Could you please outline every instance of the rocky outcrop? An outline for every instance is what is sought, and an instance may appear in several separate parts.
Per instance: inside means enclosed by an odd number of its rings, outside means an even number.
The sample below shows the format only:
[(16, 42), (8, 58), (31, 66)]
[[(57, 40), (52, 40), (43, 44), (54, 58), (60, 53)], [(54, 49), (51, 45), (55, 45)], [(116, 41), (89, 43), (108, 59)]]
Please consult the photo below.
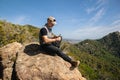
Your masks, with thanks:
[[(10, 46), (7, 45), (6, 47), (0, 49), (0, 50), (2, 53), (1, 55), (2, 61), (3, 66), (7, 66), (4, 68), (3, 69), (3, 76), (4, 80), (11, 80), (9, 79), (18, 80), (85, 80), (85, 78), (83, 78), (81, 74), (78, 70), (77, 68), (73, 69), (71, 69), (71, 65), (67, 62), (63, 60), (63, 59), (56, 55), (57, 56), (52, 56), (40, 50), (39, 45), (34, 43), (30, 44), (25, 45), (27, 46), (23, 46), (20, 44), (15, 42), (15, 43), (9, 44)], [(11, 65), (8, 65), (11, 60), (11, 58), (9, 58), (8, 59), (8, 54), (15, 57), (15, 60), (13, 57), (13, 62), (11, 62)], [(3, 56), (3, 53), (4, 51), (4, 54), (7, 54), (7, 56)], [(16, 44), (16, 46), (12, 47), (14, 45), (12, 44)], [(17, 56), (17, 60), (16, 61), (16, 56)], [(7, 57), (6, 59), (5, 59), (3, 58)], [(6, 60), (6, 64), (4, 61)], [(16, 55), (17, 53), (18, 55)]]
[(9, 44), (1, 48), (0, 49), (0, 58), (1, 58), (0, 62), (1, 60), (0, 65), (0, 79), (7, 80), (11, 80), (12, 78), (13, 68), (14, 70), (13, 66), (14, 68), (14, 64), (16, 60), (16, 56), (18, 53), (18, 52), (22, 47), (23, 46), (19, 43), (15, 42), (10, 44)]

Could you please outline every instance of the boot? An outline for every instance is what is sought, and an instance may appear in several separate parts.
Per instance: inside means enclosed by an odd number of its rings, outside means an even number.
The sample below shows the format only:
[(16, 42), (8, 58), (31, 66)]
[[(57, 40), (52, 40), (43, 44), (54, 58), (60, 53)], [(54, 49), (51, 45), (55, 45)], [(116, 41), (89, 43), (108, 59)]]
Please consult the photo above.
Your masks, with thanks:
[(71, 61), (71, 66), (74, 67), (78, 67), (80, 63), (80, 61)]

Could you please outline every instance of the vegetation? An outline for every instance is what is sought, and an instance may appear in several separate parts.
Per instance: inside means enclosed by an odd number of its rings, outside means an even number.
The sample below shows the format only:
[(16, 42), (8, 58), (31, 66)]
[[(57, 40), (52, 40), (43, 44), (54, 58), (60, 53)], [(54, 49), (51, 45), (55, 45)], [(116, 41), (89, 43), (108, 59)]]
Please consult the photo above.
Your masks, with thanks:
[(24, 43), (33, 42), (34, 41), (38, 41), (39, 29), (40, 28), (37, 28), (31, 25), (23, 25), (25, 26), (13, 24), (2, 20), (0, 20), (0, 47), (1, 47), (9, 43), (17, 41), (18, 42), (23, 44)]
[[(84, 46), (84, 52), (81, 47), (78, 48), (81, 52), (82, 50), (81, 54), (78, 54), (82, 56), (79, 58), (83, 61), (81, 61), (82, 64), (80, 66), (80, 70), (82, 70), (83, 74), (89, 79), (90, 77), (90, 80), (107, 80), (105, 79), (112, 80), (119, 80), (120, 76), (119, 78), (120, 70), (119, 68), (120, 64), (120, 60), (119, 58), (114, 56), (108, 52), (103, 47), (99, 45), (96, 45), (96, 42), (95, 44), (93, 40), (93, 43), (88, 43), (87, 46)], [(79, 44), (80, 47), (79, 43), (77, 46), (76, 44), (77, 48)], [(90, 42), (92, 42), (91, 39)]]
[[(110, 33), (110, 34), (106, 36), (101, 39), (97, 40), (85, 40), (76, 44), (71, 44), (68, 42), (62, 42), (61, 47), (61, 49), (73, 58), (77, 60), (80, 60), (81, 63), (80, 64), (79, 69), (83, 76), (87, 78), (87, 80), (119, 80), (120, 78), (120, 58), (120, 32), (113, 32), (115, 33)], [(23, 44), (31, 42), (36, 41), (38, 42), (39, 28), (37, 28), (31, 25), (18, 25), (14, 24), (1, 20), (0, 21), (0, 47), (4, 46), (6, 44), (16, 41)]]
[(120, 57), (120, 32), (117, 31), (117, 32), (110, 33), (110, 34), (106, 36), (99, 40), (96, 41), (98, 41), (102, 44), (104, 44), (104, 47), (110, 52), (114, 55), (118, 57)]
[[(69, 48), (70, 52), (70, 54), (71, 52), (73, 57), (74, 55), (75, 59), (77, 59), (81, 61), (81, 63), (79, 67), (79, 69), (81, 72), (87, 79), (92, 80), (119, 80), (120, 78), (119, 73), (120, 75), (120, 68), (119, 70), (120, 64), (120, 60), (119, 56), (115, 56), (120, 54), (119, 50), (120, 52), (120, 44), (118, 42), (120, 41), (120, 37), (119, 32), (113, 32), (115, 33), (111, 33), (103, 38), (99, 40), (85, 40), (79, 43), (74, 45)], [(110, 45), (111, 43), (113, 44), (114, 42), (114, 46)], [(101, 40), (106, 40), (105, 43)], [(116, 36), (112, 34), (117, 34)], [(116, 52), (116, 54), (112, 53), (115, 52)], [(117, 39), (116, 37), (117, 35)]]

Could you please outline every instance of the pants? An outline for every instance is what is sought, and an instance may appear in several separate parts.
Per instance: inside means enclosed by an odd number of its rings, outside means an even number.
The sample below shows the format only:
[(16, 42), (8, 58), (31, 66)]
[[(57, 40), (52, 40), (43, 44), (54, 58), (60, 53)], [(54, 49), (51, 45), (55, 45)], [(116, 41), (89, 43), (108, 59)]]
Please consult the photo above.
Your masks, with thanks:
[(41, 45), (42, 49), (46, 52), (51, 55), (56, 55), (56, 54), (62, 58), (66, 61), (70, 63), (71, 63), (71, 58), (69, 57), (65, 54), (57, 47), (51, 44), (46, 44), (48, 45), (43, 44), (45, 45)]

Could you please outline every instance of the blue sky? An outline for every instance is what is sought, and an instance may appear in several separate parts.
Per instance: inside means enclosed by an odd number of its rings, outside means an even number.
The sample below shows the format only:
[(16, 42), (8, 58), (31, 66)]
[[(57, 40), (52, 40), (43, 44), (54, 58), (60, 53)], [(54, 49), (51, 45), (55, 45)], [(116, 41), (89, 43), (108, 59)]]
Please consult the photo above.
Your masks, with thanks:
[(62, 38), (77, 39), (83, 40), (86, 39), (98, 39), (102, 37), (111, 32), (118, 31), (120, 31), (120, 0), (0, 0), (0, 19), (3, 20), (5, 19), (6, 20), (15, 24), (18, 24), (23, 25), (28, 24), (41, 28), (46, 22), (47, 17), (52, 16), (54, 16), (55, 17), (57, 21), (57, 25), (54, 26), (53, 31), (55, 33), (59, 35), (60, 34), (64, 37)]

